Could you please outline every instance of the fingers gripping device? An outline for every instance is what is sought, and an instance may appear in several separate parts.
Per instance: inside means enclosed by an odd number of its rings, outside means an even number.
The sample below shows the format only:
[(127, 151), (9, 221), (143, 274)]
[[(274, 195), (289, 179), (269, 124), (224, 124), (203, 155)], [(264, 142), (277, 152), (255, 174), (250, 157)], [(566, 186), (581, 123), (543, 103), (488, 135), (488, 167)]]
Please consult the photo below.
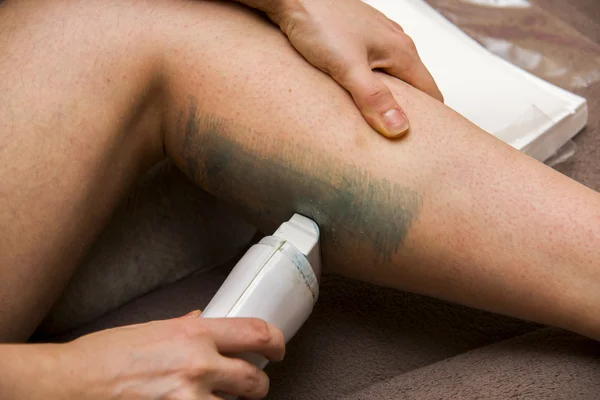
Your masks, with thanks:
[[(320, 232), (315, 222), (298, 214), (294, 214), (291, 219), (280, 226), (273, 235), (264, 237), (261, 241), (250, 248), (235, 266), (203, 312), (202, 318), (250, 317), (263, 319), (282, 330), (286, 343), (294, 336), (310, 315), (319, 295), (319, 282), (321, 270), (321, 261), (319, 241)], [(269, 363), (265, 358), (256, 354), (243, 354), (239, 356), (262, 369)]]

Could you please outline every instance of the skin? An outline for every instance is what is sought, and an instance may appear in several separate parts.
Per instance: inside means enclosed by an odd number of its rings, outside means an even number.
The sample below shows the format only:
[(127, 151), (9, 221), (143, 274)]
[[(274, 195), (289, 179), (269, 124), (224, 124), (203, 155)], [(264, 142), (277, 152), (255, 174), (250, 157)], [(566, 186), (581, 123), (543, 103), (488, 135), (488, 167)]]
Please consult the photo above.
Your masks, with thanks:
[[(361, 242), (367, 239), (376, 263), (389, 262), (402, 245), (414, 220), (419, 216), (423, 200), (422, 195), (408, 187), (385, 178), (379, 178), (367, 169), (335, 158), (324, 152), (315, 152), (310, 148), (303, 149), (299, 153), (311, 152), (309, 157), (300, 160), (291, 156), (300, 150), (294, 145), (278, 144), (274, 150), (284, 155), (275, 159), (262, 157), (231, 137), (245, 134), (260, 135), (246, 127), (227, 120), (212, 116), (200, 116), (196, 99), (191, 96), (188, 109), (181, 118), (186, 124), (177, 124), (176, 130), (183, 133), (184, 137), (179, 154), (190, 177), (201, 186), (218, 196), (242, 205), (244, 211), (253, 221), (283, 221), (296, 211), (317, 222), (322, 230), (322, 240), (326, 264), (333, 262), (338, 251), (347, 251), (353, 247), (362, 247)], [(315, 171), (307, 171), (307, 163), (321, 166)], [(261, 186), (251, 191), (252, 182), (261, 182)], [(237, 185), (230, 184), (232, 177), (237, 177)], [(331, 181), (340, 177), (333, 187)], [(295, 182), (291, 186), (284, 182)]]
[[(484, 309), (567, 328), (598, 338), (600, 296), (595, 288), (599, 281), (600, 199), (598, 194), (502, 143), (429, 96), (385, 74), (378, 75), (395, 94), (397, 101), (412, 119), (411, 133), (401, 141), (391, 141), (372, 133), (349, 97), (337, 84), (293, 54), (286, 39), (250, 15), (229, 15), (229, 10), (221, 9), (214, 14), (233, 25), (203, 21), (215, 36), (203, 42), (198, 33), (191, 45), (186, 30), (165, 40), (165, 47), (171, 49), (164, 69), (171, 78), (164, 96), (173, 107), (165, 115), (165, 150), (182, 169), (211, 194), (241, 206), (262, 231), (269, 232), (296, 211), (315, 219), (323, 231), (323, 261), (331, 270), (350, 277), (403, 290), (409, 290)], [(248, 34), (229, 42), (224, 37), (240, 28)], [(260, 49), (266, 39), (272, 40), (268, 51)], [(247, 73), (239, 73), (239, 60), (243, 60)], [(207, 58), (204, 69), (191, 68)], [(226, 54), (235, 45), (236, 60)], [(195, 45), (203, 49), (201, 56), (192, 51)], [(181, 16), (180, 26), (193, 23)], [(227, 76), (226, 82), (219, 83), (219, 76)]]
[[(4, 368), (0, 381), (0, 393), (3, 399), (80, 399), (84, 400), (129, 399), (164, 399), (217, 400), (221, 398), (214, 393), (225, 393), (250, 399), (261, 399), (268, 393), (269, 380), (265, 373), (245, 361), (230, 356), (234, 354), (249, 351), (261, 354), (273, 361), (280, 361), (284, 355), (284, 337), (277, 328), (257, 319), (199, 319), (200, 311), (195, 311), (182, 318), (153, 322), (97, 332), (78, 339), (66, 345), (24, 345), (2, 346), (3, 363), (11, 368)], [(81, 382), (72, 382), (73, 378)]]
[[(598, 338), (598, 279), (599, 201), (598, 194), (518, 152), (484, 132), (434, 99), (392, 78), (381, 75), (413, 122), (411, 134), (394, 143), (372, 133), (362, 121), (351, 100), (336, 84), (292, 54), (282, 62), (281, 55), (290, 51), (287, 42), (265, 24), (235, 17), (224, 10), (220, 16), (251, 33), (233, 42), (250, 75), (239, 74), (237, 60), (231, 60), (219, 49), (233, 45), (223, 39), (213, 51), (209, 42), (193, 41), (204, 50), (202, 56), (195, 57), (183, 34), (165, 42), (170, 49), (166, 71), (173, 71), (166, 98), (176, 106), (165, 117), (165, 150), (190, 177), (212, 194), (241, 206), (260, 228), (269, 233), (295, 210), (314, 218), (322, 228), (324, 264), (334, 271), (357, 279), (439, 297), (471, 306), (564, 327)], [(216, 37), (226, 37), (228, 27), (222, 24), (210, 26)], [(202, 59), (214, 60), (204, 70), (191, 70)], [(274, 40), (270, 52), (259, 50), (266, 37)], [(227, 83), (212, 85), (221, 76), (227, 76)]]
[(402, 27), (371, 6), (358, 0), (239, 0), (247, 5), (264, 11), (272, 21), (276, 23), (289, 39), (291, 44), (313, 65), (329, 75), (351, 94), (357, 106), (370, 126), (386, 137), (397, 138), (406, 133), (410, 127), (408, 118), (394, 97), (390, 88), (372, 70), (378, 69), (403, 80), (439, 100), (443, 102), (443, 96), (431, 75), (421, 60), (413, 40), (403, 32)]
[[(4, 3), (0, 11), (0, 53), (9, 55), (0, 62), (0, 152), (3, 162), (0, 167), (0, 275), (0, 333), (6, 341), (24, 340), (39, 323), (133, 181), (166, 154), (200, 186), (221, 199), (238, 205), (263, 230), (269, 232), (296, 211), (314, 218), (321, 227), (323, 260), (328, 270), (373, 283), (426, 294), (472, 306), (562, 327), (600, 339), (600, 245), (600, 195), (518, 152), (484, 132), (430, 96), (386, 74), (378, 75), (410, 118), (412, 132), (401, 141), (391, 141), (372, 131), (347, 91), (300, 56), (282, 33), (247, 9), (224, 3), (170, 1), (149, 3), (137, 2), (114, 7), (92, 2)], [(106, 377), (121, 372), (123, 379), (153, 379), (175, 373), (188, 376), (196, 369), (181, 364), (174, 372), (164, 360), (164, 354), (177, 354), (190, 343), (157, 339), (173, 336), (150, 324), (132, 336), (128, 327), (63, 345), (0, 345), (2, 369), (0, 387), (14, 398), (36, 398), (32, 377), (51, 376), (42, 384), (46, 398), (65, 398), (65, 393), (86, 393), (90, 399), (113, 393)], [(184, 398), (193, 398), (196, 379), (179, 381)], [(120, 361), (94, 364), (109, 348)], [(154, 338), (161, 344), (159, 353), (150, 352), (146, 344)], [(25, 366), (17, 361), (31, 358), (41, 361)], [(139, 364), (140, 354), (157, 362)]]

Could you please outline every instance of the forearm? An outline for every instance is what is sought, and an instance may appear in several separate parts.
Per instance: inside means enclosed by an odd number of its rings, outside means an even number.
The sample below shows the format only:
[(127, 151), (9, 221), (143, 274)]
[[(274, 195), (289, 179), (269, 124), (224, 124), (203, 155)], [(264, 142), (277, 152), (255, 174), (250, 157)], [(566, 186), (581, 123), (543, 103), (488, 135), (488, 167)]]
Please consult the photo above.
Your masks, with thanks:
[[(600, 248), (596, 245), (600, 237), (600, 196), (501, 143), (438, 102), (396, 80), (386, 81), (413, 122), (410, 137), (394, 142), (381, 138), (366, 125), (349, 97), (333, 81), (305, 63), (276, 31), (244, 12), (229, 7), (209, 5), (214, 8), (202, 27), (220, 38), (218, 45), (202, 38), (202, 33), (182, 35), (176, 32), (165, 44), (176, 43), (179, 53), (170, 53), (167, 71), (169, 82), (166, 149), (194, 180), (215, 195), (242, 206), (264, 230), (270, 230), (295, 211), (317, 220), (323, 232), (323, 254), (325, 265), (345, 275), (393, 287), (423, 293), (473, 306), (563, 327), (599, 337), (597, 318), (600, 300), (593, 287), (600, 283)], [(191, 19), (200, 9), (172, 18)], [(203, 48), (202, 59), (193, 55), (193, 48)]]

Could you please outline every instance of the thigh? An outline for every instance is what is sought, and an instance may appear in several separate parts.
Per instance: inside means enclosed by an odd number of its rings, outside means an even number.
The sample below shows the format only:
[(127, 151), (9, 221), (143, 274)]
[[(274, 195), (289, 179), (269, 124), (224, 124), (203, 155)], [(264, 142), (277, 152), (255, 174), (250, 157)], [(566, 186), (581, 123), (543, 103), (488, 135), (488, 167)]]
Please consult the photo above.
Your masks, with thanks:
[(156, 67), (150, 46), (143, 46), (141, 19), (132, 6), (98, 7), (98, 3), (64, 1), (44, 2), (6, 1), (0, 7), (0, 179), (0, 340), (24, 339), (30, 334), (56, 299), (115, 208), (133, 182), (162, 156), (160, 137), (160, 99), (155, 88)]

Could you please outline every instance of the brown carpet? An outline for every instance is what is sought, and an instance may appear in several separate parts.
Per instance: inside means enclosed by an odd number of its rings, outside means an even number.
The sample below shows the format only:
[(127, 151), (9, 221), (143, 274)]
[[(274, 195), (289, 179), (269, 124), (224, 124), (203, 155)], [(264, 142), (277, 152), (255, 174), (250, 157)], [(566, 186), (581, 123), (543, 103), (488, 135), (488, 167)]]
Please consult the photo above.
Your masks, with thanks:
[[(314, 313), (289, 346), (286, 361), (267, 368), (273, 382), (269, 399), (328, 399), (343, 398), (347, 400), (404, 399), (481, 398), (600, 399), (600, 349), (598, 343), (573, 334), (442, 302), (429, 298), (375, 287), (336, 277), (325, 277), (322, 287), (322, 294)], [(210, 273), (198, 274), (139, 298), (125, 306), (98, 319), (84, 328), (62, 337), (67, 338), (103, 328), (163, 318), (175, 317), (206, 304), (229, 270), (227, 265)], [(557, 169), (595, 190), (600, 190), (600, 82), (577, 91), (589, 100), (590, 117), (588, 127), (575, 139), (578, 149), (574, 157)], [(535, 0), (548, 12), (558, 16), (593, 41), (600, 44), (600, 2), (596, 0)], [(168, 222), (173, 226), (184, 223), (174, 218)], [(177, 172), (172, 171), (174, 181), (180, 179)]]

